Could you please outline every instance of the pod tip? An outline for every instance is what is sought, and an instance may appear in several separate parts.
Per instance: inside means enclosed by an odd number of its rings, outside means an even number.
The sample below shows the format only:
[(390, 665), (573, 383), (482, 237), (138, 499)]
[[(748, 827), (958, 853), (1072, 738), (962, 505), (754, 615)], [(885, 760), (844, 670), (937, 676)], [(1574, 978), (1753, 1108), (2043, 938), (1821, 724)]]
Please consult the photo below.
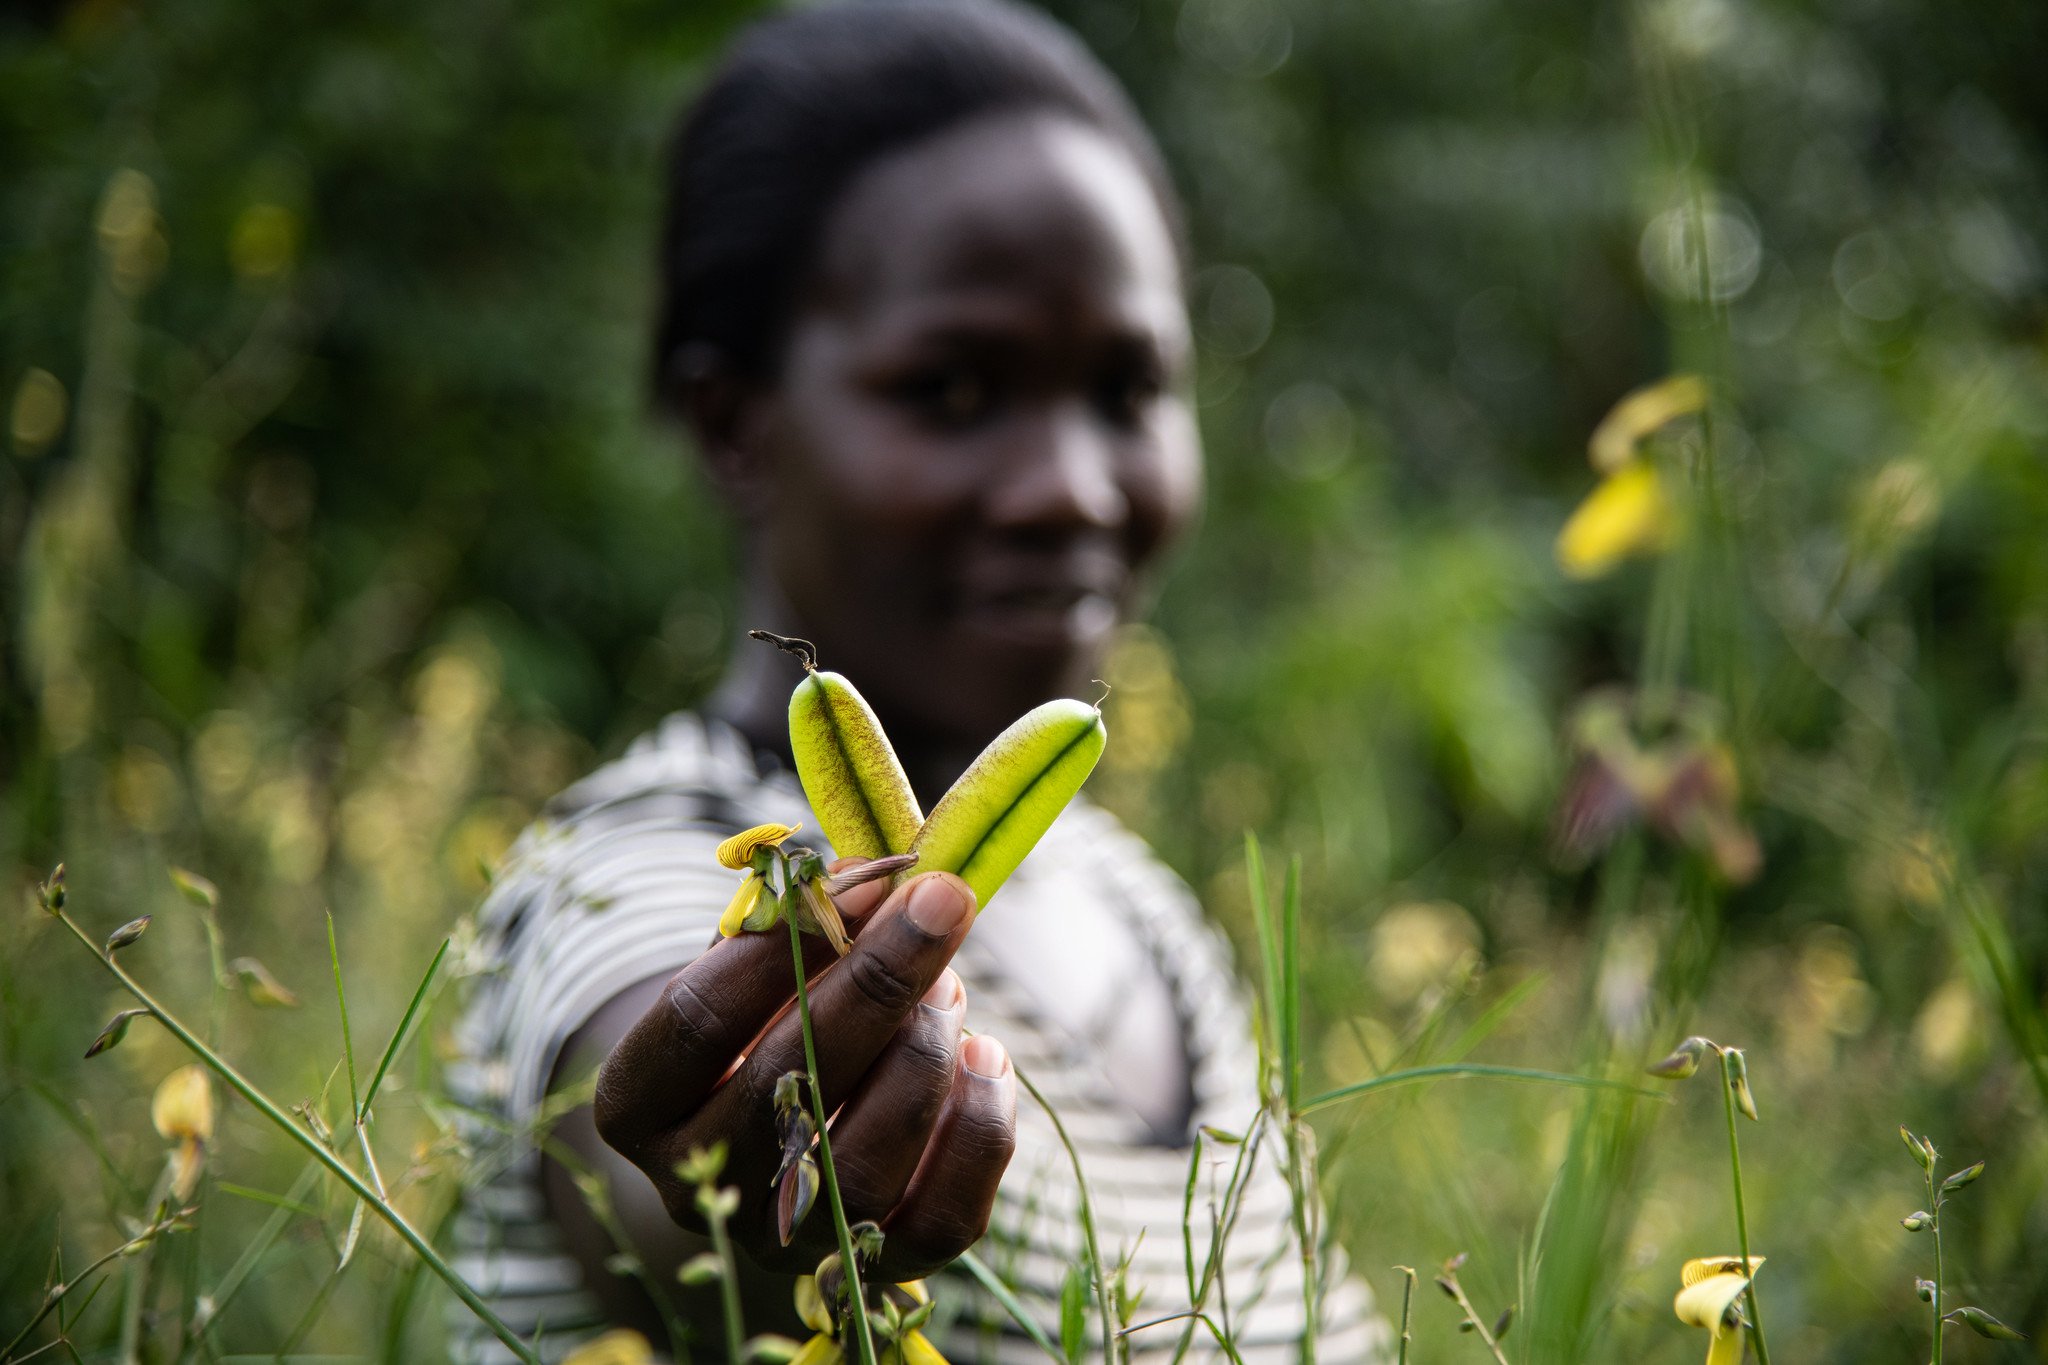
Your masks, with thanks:
[(750, 629), (747, 633), (750, 638), (771, 644), (797, 657), (807, 673), (816, 672), (818, 656), (816, 646), (810, 641), (795, 637), (788, 637), (758, 629)]

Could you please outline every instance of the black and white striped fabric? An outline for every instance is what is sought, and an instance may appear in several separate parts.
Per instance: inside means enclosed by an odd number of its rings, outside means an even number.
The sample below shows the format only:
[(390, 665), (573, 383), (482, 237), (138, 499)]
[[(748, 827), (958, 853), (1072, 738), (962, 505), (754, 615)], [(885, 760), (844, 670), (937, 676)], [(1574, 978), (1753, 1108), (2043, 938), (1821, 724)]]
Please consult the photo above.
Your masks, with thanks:
[[(706, 947), (736, 882), (713, 858), (716, 843), (739, 828), (801, 814), (817, 830), (795, 776), (758, 758), (732, 729), (685, 712), (671, 718), (621, 758), (563, 794), (514, 850), (479, 917), (483, 951), (490, 960), (461, 1025), (448, 1081), (455, 1099), (481, 1116), (469, 1127), (479, 1158), (455, 1225), (459, 1268), (515, 1330), (546, 1326), (545, 1356), (558, 1359), (605, 1325), (547, 1218), (530, 1135), (559, 1046), (605, 1002), (636, 982), (683, 967)], [(1126, 925), (1170, 990), (1192, 1068), (1193, 1123), (1241, 1133), (1256, 1111), (1256, 1059), (1245, 1008), (1224, 948), (1184, 884), (1109, 813), (1081, 799), (1073, 803), (1003, 889), (1004, 916), (1031, 915), (1031, 902), (1096, 904)], [(969, 1025), (997, 1036), (1057, 1111), (1080, 1152), (1106, 1257), (1129, 1255), (1141, 1322), (1187, 1307), (1181, 1215), (1191, 1153), (1163, 1143), (1118, 1094), (1088, 1037), (1055, 1022), (976, 933), (953, 962), (969, 993)], [(1060, 1289), (1081, 1245), (1072, 1167), (1043, 1111), (1022, 1097), (1016, 1148), (981, 1255), (1004, 1274), (1026, 1306), (1056, 1333)], [(1257, 1161), (1224, 1259), (1228, 1310), (1242, 1359), (1255, 1365), (1296, 1361), (1304, 1311), (1286, 1187), (1268, 1151)], [(946, 1277), (933, 1286), (941, 1302), (962, 1307), (941, 1347), (956, 1365), (1041, 1361), (1045, 1357), (970, 1280)], [(1333, 1251), (1317, 1355), (1338, 1364), (1391, 1358), (1391, 1333)], [(486, 1365), (512, 1358), (457, 1305), (450, 1322), (454, 1358)], [(1216, 1147), (1196, 1202), (1196, 1262), (1206, 1257), (1209, 1192), (1226, 1182), (1232, 1148)], [(1149, 1365), (1171, 1359), (1183, 1322), (1133, 1334), (1133, 1360)], [(1198, 1338), (1189, 1360), (1221, 1359), (1209, 1342)]]

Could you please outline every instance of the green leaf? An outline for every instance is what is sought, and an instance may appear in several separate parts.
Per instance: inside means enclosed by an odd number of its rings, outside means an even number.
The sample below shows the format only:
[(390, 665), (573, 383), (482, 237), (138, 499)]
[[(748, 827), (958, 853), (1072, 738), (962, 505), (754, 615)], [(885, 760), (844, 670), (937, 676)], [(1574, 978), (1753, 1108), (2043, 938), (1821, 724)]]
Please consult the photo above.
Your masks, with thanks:
[(438, 967), (448, 951), (450, 940), (445, 938), (428, 966), (382, 1056), (358, 1107), (357, 1116), (359, 1121), (366, 1116), (421, 1007)]
[(963, 1254), (954, 1264), (966, 1271), (1004, 1310), (1030, 1340), (1050, 1357), (1060, 1360), (1062, 1353), (1036, 1319), (1016, 1297), (1013, 1291), (973, 1251)]
[(338, 1003), (345, 1058), (350, 1085), (352, 1114), (359, 1118), (363, 1110), (357, 1083), (348, 1015), (332, 915), (330, 911), (326, 916), (327, 938)]
[(1083, 1266), (1077, 1262), (1069, 1268), (1061, 1291), (1061, 1345), (1064, 1358), (1070, 1362), (1079, 1362), (1086, 1327), (1086, 1311), (1088, 1296), (1087, 1274)]

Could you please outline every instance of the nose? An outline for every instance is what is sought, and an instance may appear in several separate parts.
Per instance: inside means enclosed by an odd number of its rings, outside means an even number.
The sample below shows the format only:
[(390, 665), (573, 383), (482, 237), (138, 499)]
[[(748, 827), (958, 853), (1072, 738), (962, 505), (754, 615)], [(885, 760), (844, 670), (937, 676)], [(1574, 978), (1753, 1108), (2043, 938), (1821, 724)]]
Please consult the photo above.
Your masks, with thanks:
[(1115, 443), (1080, 403), (1055, 404), (1030, 430), (1006, 465), (1005, 474), (988, 496), (986, 515), (992, 524), (1011, 529), (1072, 530), (1121, 528), (1129, 516), (1131, 501), (1119, 481)]

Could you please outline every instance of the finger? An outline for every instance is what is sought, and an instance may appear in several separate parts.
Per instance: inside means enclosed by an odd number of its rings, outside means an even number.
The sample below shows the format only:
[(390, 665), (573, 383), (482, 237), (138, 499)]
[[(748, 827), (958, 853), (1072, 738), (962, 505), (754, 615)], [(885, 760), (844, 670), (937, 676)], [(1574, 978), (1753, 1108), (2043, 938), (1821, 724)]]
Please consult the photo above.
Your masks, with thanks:
[(972, 1247), (986, 1233), (998, 1186), (1015, 1149), (1016, 1078), (1005, 1048), (992, 1036), (978, 1034), (962, 1047), (955, 1082), (905, 1196), (883, 1225), (886, 1234), (881, 1262), (886, 1278), (899, 1281), (923, 1276), (947, 1264)]
[[(962, 881), (948, 873), (927, 873), (899, 888), (872, 918), (850, 953), (819, 976), (808, 990), (819, 1074), (826, 1111), (834, 1110), (853, 1089), (958, 948), (973, 918), (973, 894)], [(730, 1080), (715, 1091), (691, 1126), (693, 1132), (746, 1133), (766, 1130), (770, 1123), (774, 1090), (781, 1075), (806, 1068), (800, 1013), (793, 1008), (768, 1029)], [(752, 1142), (733, 1144), (733, 1161), (743, 1184), (757, 1169), (764, 1180), (777, 1164), (776, 1153)]]
[[(598, 1131), (611, 1146), (632, 1158), (652, 1136), (681, 1122), (703, 1104), (738, 1056), (794, 995), (794, 975), (786, 932), (723, 938), (672, 978), (657, 1001), (615, 1046), (600, 1069), (593, 1103)], [(821, 970), (835, 956), (822, 940), (805, 936), (806, 972)]]
[(914, 1173), (955, 1078), (960, 1031), (966, 1003), (964, 990), (955, 972), (946, 969), (903, 1023), (832, 1124), (833, 1153), (842, 1198), (849, 1220), (880, 1220), (900, 1201)]

